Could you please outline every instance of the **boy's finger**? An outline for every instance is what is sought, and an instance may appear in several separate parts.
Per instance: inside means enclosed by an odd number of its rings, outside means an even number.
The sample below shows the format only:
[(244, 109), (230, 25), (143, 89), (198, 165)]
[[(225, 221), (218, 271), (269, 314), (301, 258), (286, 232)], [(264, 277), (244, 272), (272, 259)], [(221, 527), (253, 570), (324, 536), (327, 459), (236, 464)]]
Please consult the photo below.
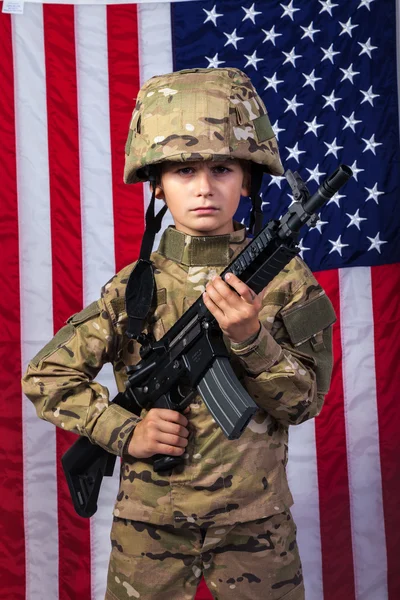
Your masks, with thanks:
[(223, 305), (227, 298), (232, 292), (225, 283), (221, 280), (217, 281), (214, 281), (206, 286), (206, 293), (211, 299), (218, 307), (223, 309)]
[(224, 312), (218, 307), (207, 292), (203, 292), (203, 301), (206, 307), (217, 320), (220, 324), (221, 318), (222, 320), (225, 316)]
[(243, 282), (236, 276), (234, 274), (228, 273), (225, 277), (226, 282), (243, 298), (246, 302), (251, 303), (256, 299), (256, 293), (252, 290)]

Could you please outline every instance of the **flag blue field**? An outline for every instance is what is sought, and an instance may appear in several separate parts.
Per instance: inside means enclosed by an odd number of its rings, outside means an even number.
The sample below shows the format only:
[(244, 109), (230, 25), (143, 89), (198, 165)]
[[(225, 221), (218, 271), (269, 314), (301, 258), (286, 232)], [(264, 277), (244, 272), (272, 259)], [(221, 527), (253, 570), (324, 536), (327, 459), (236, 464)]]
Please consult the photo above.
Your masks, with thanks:
[[(394, 0), (320, 1), (298, 0), (287, 2), (273, 0), (266, 2), (210, 1), (172, 4), (172, 23), (174, 35), (174, 69), (233, 66), (246, 71), (264, 100), (278, 141), (285, 169), (297, 170), (313, 191), (341, 162), (353, 167), (354, 179), (323, 209), (318, 227), (304, 235), (302, 255), (313, 270), (394, 263), (400, 260), (400, 213), (398, 206), (400, 183), (399, 156), (399, 125), (396, 64), (396, 17)], [(283, 178), (276, 177), (263, 188), (263, 208), (266, 219), (279, 217), (291, 202), (290, 189)], [(247, 215), (249, 207), (245, 203), (240, 214), (241, 219)]]

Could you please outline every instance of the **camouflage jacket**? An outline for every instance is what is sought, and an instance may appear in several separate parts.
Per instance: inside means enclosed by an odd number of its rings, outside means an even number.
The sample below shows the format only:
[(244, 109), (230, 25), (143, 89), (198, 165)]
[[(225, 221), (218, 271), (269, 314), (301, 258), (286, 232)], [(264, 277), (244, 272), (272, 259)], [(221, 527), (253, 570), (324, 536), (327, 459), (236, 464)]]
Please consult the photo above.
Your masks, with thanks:
[[(23, 381), (23, 390), (34, 404), (40, 417), (66, 429), (86, 436), (93, 442), (113, 453), (122, 456), (120, 486), (113, 514), (122, 518), (168, 524), (188, 521), (200, 524), (230, 524), (258, 519), (282, 511), (293, 503), (286, 476), (288, 425), (300, 423), (318, 414), (329, 386), (332, 362), (331, 343), (331, 326), (335, 318), (330, 301), (300, 258), (295, 258), (268, 286), (260, 316), (262, 327), (256, 339), (248, 345), (231, 344), (231, 363), (238, 377), (260, 408), (238, 440), (227, 440), (199, 397), (195, 397), (188, 415), (190, 434), (183, 465), (175, 468), (171, 475), (155, 474), (149, 460), (137, 460), (126, 453), (127, 443), (139, 419), (123, 408), (109, 402), (108, 391), (94, 380), (104, 363), (112, 361), (119, 391), (123, 391), (126, 378), (125, 366), (139, 361), (138, 345), (124, 335), (127, 324), (124, 297), (127, 280), (134, 265), (126, 267), (104, 286), (100, 299), (69, 319), (67, 323), (31, 362)], [(157, 299), (146, 325), (158, 340), (198, 297), (211, 277), (220, 272), (246, 244), (244, 228), (237, 228), (233, 234), (208, 238), (190, 237), (169, 227), (164, 233), (158, 251), (152, 254), (157, 288)]]

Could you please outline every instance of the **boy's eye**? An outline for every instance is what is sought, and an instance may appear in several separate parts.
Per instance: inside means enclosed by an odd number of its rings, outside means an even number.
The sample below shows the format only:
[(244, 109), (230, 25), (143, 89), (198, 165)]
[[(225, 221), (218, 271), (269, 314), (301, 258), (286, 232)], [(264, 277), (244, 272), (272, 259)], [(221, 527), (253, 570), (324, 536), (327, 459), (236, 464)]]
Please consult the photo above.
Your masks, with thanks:
[(183, 175), (190, 174), (193, 172), (193, 168), (191, 167), (182, 167), (178, 169), (177, 172), (183, 174)]
[(222, 165), (218, 165), (213, 168), (213, 171), (218, 174), (222, 174), (225, 173), (230, 172), (230, 168)]

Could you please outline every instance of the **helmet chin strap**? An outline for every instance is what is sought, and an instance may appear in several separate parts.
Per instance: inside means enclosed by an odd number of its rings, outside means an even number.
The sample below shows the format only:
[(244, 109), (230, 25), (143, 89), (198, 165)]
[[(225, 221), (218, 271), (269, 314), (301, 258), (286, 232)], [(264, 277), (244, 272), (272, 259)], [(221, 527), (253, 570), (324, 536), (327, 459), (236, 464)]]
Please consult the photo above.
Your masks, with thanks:
[(153, 264), (150, 258), (153, 247), (155, 237), (161, 227), (162, 219), (167, 209), (167, 205), (163, 206), (159, 212), (155, 216), (155, 203), (156, 181), (154, 170), (153, 169), (149, 177), (149, 181), (152, 187), (152, 195), (146, 212), (145, 221), (145, 229), (142, 240), (139, 259), (131, 273), (127, 284), (125, 301), (128, 318), (128, 324), (126, 333), (128, 337), (136, 339), (142, 344), (144, 340), (141, 334), (144, 321), (150, 310), (155, 288), (155, 282)]
[(251, 178), (250, 195), (252, 203), (252, 208), (250, 216), (249, 231), (255, 236), (261, 231), (263, 223), (262, 202), (260, 195), (260, 191), (263, 175), (263, 171), (262, 167), (252, 162), (251, 171)]

